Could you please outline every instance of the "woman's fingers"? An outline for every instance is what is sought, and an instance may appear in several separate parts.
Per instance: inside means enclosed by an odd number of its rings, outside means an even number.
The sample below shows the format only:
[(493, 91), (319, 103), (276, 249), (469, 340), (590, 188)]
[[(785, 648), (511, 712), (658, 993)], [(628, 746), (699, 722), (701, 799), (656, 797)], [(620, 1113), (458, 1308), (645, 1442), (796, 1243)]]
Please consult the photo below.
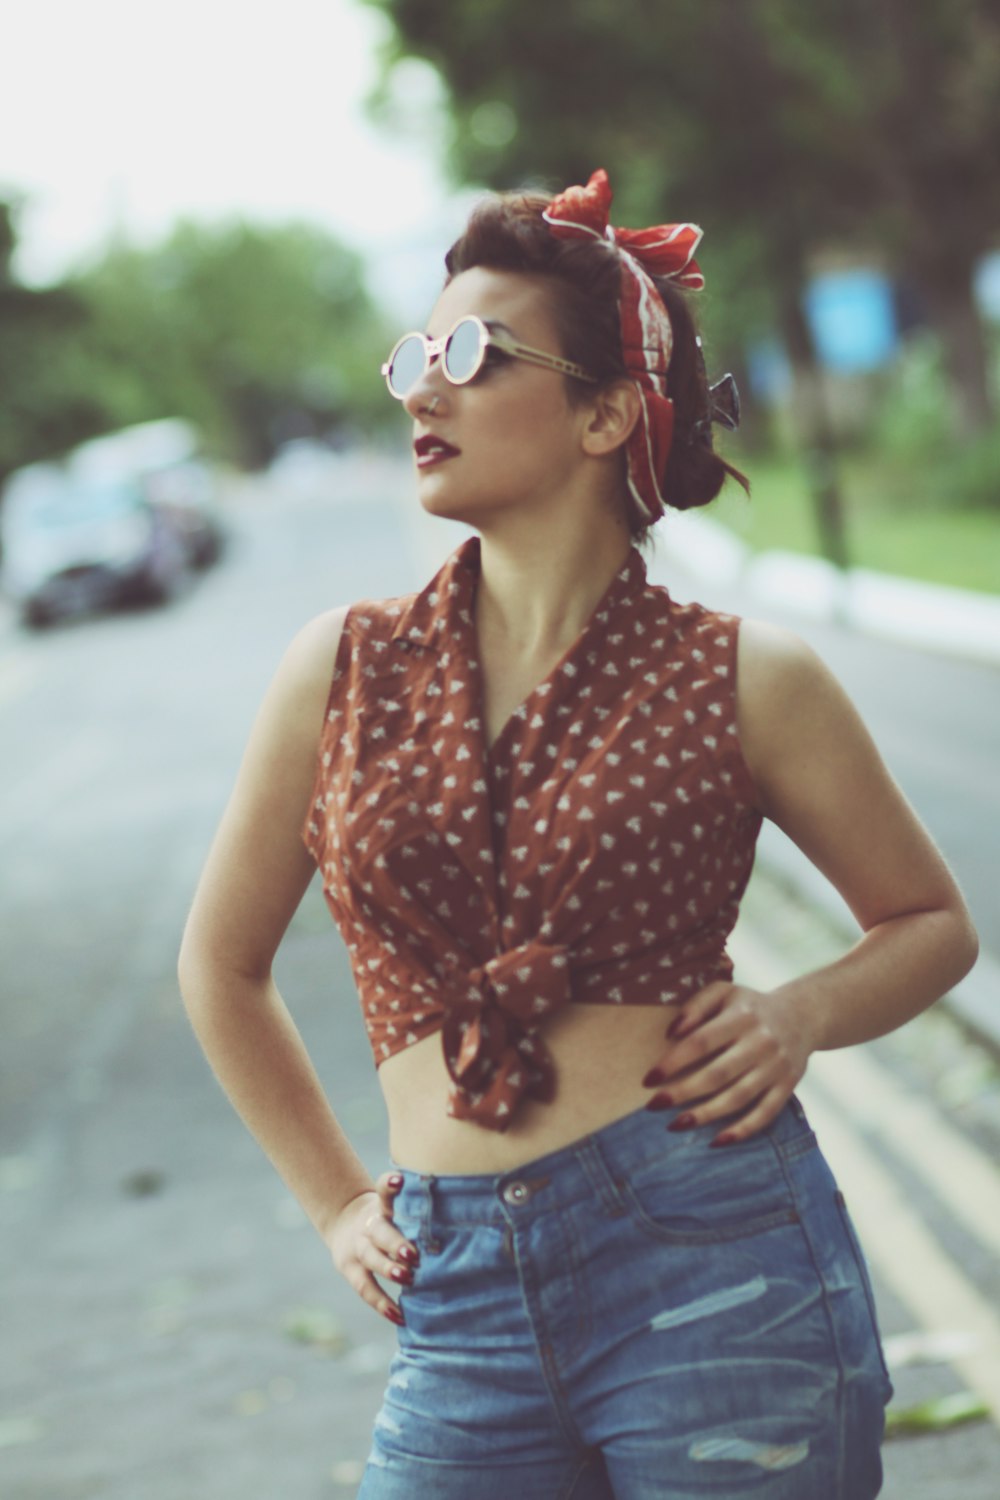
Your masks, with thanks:
[(787, 1102), (793, 1091), (770, 1089), (761, 1095), (754, 1107), (741, 1117), (729, 1123), (709, 1144), (714, 1147), (725, 1147), (738, 1144), (763, 1130), (775, 1120)]
[(392, 1220), (392, 1205), (404, 1181), (399, 1173), (387, 1172), (379, 1178), (374, 1189), (361, 1194), (344, 1208), (332, 1239), (331, 1250), (336, 1267), (365, 1302), (397, 1326), (404, 1322), (402, 1311), (379, 1283), (377, 1276), (390, 1281), (402, 1288), (413, 1283), (413, 1269), (419, 1262), (419, 1249), (402, 1235)]
[(746, 1114), (723, 1134), (740, 1140), (771, 1123), (805, 1071), (808, 1054), (789, 1030), (789, 1018), (770, 996), (735, 985), (712, 985), (691, 1000), (668, 1034), (675, 1042), (664, 1058), (649, 1071), (643, 1083), (657, 1091), (647, 1106), (652, 1109), (676, 1108), (680, 1112), (671, 1129), (691, 1128), (746, 1110)]
[(735, 988), (731, 983), (719, 981), (710, 984), (697, 992), (689, 1001), (685, 1002), (668, 1029), (667, 1036), (672, 1039), (679, 1039), (688, 1035), (709, 1020), (720, 1014), (731, 991)]
[(370, 1271), (366, 1270), (360, 1261), (355, 1261), (353, 1265), (344, 1271), (345, 1278), (362, 1299), (378, 1313), (398, 1326), (404, 1322), (402, 1313), (395, 1302), (386, 1293)]
[(403, 1175), (399, 1172), (390, 1170), (383, 1173), (376, 1181), (375, 1188), (378, 1195), (383, 1209), (387, 1216), (391, 1216), (394, 1200), (403, 1186)]
[[(404, 1269), (416, 1265), (419, 1261), (419, 1249), (404, 1237), (396, 1227), (392, 1217), (395, 1198), (403, 1186), (403, 1177), (401, 1173), (389, 1171), (380, 1176), (375, 1185), (381, 1208), (380, 1214), (369, 1219), (370, 1235), (373, 1243), (397, 1269)], [(402, 1282), (404, 1278), (395, 1274), (391, 1266), (378, 1274), (392, 1275), (393, 1279)]]

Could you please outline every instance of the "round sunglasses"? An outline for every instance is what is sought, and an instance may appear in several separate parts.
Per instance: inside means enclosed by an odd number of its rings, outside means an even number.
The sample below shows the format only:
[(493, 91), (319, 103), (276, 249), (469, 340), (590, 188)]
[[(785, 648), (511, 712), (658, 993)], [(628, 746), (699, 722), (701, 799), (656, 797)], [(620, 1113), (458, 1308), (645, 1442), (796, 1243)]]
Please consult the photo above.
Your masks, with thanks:
[(438, 339), (431, 339), (419, 332), (407, 333), (398, 341), (381, 369), (391, 396), (403, 400), (440, 355), (443, 375), (451, 384), (460, 385), (473, 381), (482, 368), (491, 348), (518, 359), (593, 383), (597, 379), (579, 365), (555, 355), (523, 345), (500, 331), (491, 331), (478, 316), (468, 315), (457, 321), (449, 333)]

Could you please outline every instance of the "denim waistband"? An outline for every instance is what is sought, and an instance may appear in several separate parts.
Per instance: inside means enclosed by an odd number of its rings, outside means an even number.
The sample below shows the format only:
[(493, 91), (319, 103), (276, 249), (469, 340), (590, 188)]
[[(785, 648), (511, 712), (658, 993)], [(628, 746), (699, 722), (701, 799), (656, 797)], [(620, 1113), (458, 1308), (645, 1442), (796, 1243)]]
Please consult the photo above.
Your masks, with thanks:
[[(506, 1224), (512, 1210), (523, 1212), (530, 1205), (547, 1211), (569, 1206), (583, 1199), (598, 1197), (610, 1208), (619, 1200), (617, 1186), (651, 1161), (677, 1162), (690, 1152), (702, 1153), (726, 1122), (721, 1120), (695, 1130), (672, 1133), (666, 1129), (676, 1112), (651, 1112), (642, 1108), (561, 1149), (528, 1162), (501, 1174), (435, 1175), (399, 1168), (404, 1184), (395, 1201), (395, 1214), (402, 1219), (417, 1219), (428, 1225)], [(774, 1122), (764, 1131), (713, 1156), (726, 1155), (738, 1172), (740, 1157), (761, 1150), (789, 1158), (809, 1149), (816, 1143), (801, 1104), (794, 1094)]]

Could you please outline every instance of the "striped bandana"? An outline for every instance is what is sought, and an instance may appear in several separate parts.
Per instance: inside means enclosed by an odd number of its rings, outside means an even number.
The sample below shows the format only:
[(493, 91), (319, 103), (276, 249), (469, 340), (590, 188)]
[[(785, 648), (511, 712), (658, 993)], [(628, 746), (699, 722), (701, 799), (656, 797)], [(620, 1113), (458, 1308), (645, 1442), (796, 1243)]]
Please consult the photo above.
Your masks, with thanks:
[(669, 454), (673, 430), (673, 404), (666, 393), (666, 377), (673, 346), (673, 333), (667, 310), (649, 274), (666, 277), (689, 289), (703, 289), (704, 279), (694, 257), (704, 231), (692, 224), (661, 225), (639, 230), (617, 228), (608, 224), (612, 193), (606, 170), (594, 171), (586, 187), (571, 186), (551, 201), (542, 215), (558, 238), (598, 238), (612, 243), (620, 253), (622, 268), (619, 308), (624, 362), (642, 397), (642, 413), (626, 445), (628, 489), (644, 526), (662, 517), (666, 506), (659, 484)]

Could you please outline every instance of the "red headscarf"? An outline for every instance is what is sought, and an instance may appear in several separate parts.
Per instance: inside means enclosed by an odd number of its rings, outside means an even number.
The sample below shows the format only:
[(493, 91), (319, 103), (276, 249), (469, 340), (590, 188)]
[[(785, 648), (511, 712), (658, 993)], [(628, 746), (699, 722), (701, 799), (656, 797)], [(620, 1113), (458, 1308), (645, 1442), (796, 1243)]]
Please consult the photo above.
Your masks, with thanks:
[(562, 238), (591, 237), (611, 242), (620, 251), (622, 270), (619, 308), (624, 362), (642, 397), (642, 412), (627, 444), (628, 487), (644, 525), (659, 519), (666, 507), (659, 483), (669, 454), (673, 430), (673, 405), (666, 393), (666, 376), (673, 347), (673, 332), (667, 311), (649, 273), (677, 281), (679, 285), (700, 290), (705, 283), (694, 256), (704, 232), (693, 224), (662, 225), (638, 230), (615, 228), (608, 223), (612, 192), (606, 170), (594, 171), (586, 187), (573, 185), (551, 201), (543, 215), (555, 235)]

